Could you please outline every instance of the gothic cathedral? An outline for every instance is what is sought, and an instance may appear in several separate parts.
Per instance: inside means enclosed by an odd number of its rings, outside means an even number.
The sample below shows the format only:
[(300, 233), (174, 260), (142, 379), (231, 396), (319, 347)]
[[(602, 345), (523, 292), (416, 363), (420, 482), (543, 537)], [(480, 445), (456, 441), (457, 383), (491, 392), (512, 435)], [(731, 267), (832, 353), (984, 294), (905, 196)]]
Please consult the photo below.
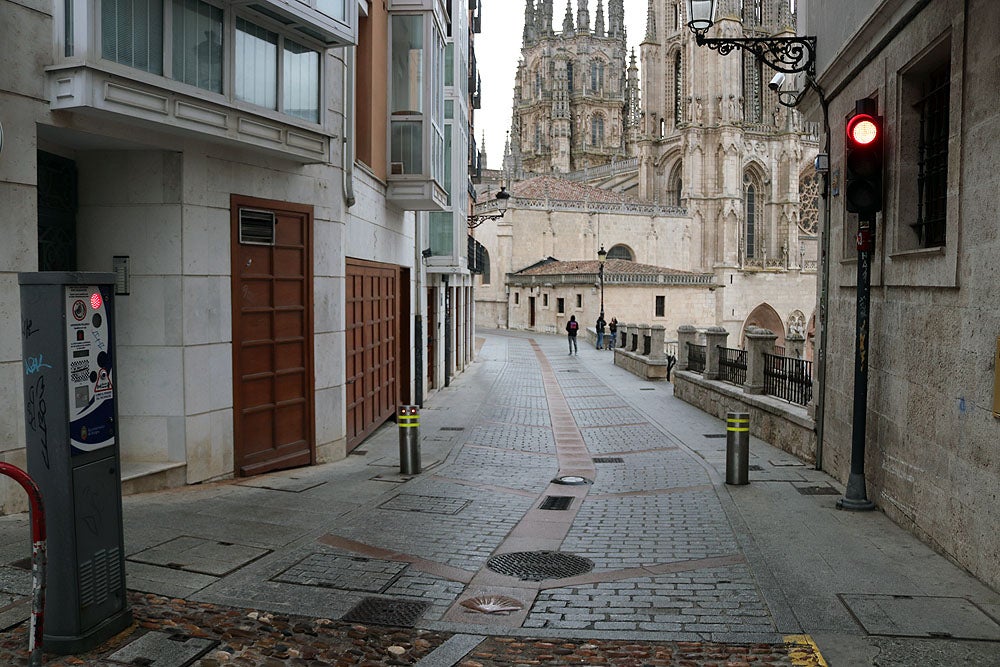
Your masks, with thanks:
[[(623, 286), (616, 299), (620, 314), (632, 321), (724, 326), (734, 334), (754, 325), (782, 332), (811, 333), (816, 300), (818, 179), (814, 167), (820, 128), (793, 108), (801, 81), (772, 81), (772, 70), (741, 49), (726, 55), (697, 44), (685, 18), (685, 0), (648, 0), (645, 31), (637, 55), (628, 49), (623, 0), (597, 0), (592, 18), (587, 0), (567, 0), (561, 31), (553, 30), (553, 0), (526, 0), (521, 56), (515, 79), (510, 140), (505, 150), (502, 180), (512, 187), (512, 215), (476, 231), (499, 275), (514, 275), (541, 260), (596, 260), (598, 248), (607, 248), (607, 258), (701, 275), (710, 283), (703, 306), (684, 306), (685, 300), (668, 292), (647, 297), (625, 291), (645, 278), (606, 275), (605, 286)], [(720, 0), (712, 35), (733, 38), (795, 35), (794, 0)], [(545, 295), (538, 314), (517, 315), (522, 309), (508, 281), (490, 283), (487, 277), (476, 296), (485, 320), (504, 326), (559, 330), (557, 312), (551, 324), (543, 320)], [(588, 311), (586, 294), (565, 297)]]

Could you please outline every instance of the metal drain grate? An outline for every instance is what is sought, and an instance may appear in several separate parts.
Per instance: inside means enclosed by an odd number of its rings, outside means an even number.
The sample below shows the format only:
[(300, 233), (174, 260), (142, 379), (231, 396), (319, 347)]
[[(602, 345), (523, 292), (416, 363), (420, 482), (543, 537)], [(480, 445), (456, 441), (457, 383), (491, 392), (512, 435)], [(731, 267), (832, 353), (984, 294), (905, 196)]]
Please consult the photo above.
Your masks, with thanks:
[(546, 496), (545, 498), (539, 507), (542, 510), (567, 510), (571, 505), (573, 498), (572, 496)]
[(644, 387), (639, 389), (641, 391), (654, 391), (655, 389), (656, 388), (648, 387)]
[(443, 431), (464, 431), (466, 427), (442, 427), (438, 430)]
[(795, 487), (798, 492), (803, 495), (841, 495), (838, 490), (828, 485), (822, 485), (816, 486)]
[(747, 470), (754, 471), (763, 471), (762, 467), (758, 465), (749, 465)]
[(706, 438), (713, 439), (718, 439), (725, 438), (728, 436), (724, 433), (711, 433), (709, 434), (704, 434), (702, 435)]
[(367, 450), (355, 449), (349, 452), (348, 451), (348, 455), (355, 456), (365, 456), (369, 453), (368, 452)]
[(399, 600), (369, 597), (364, 599), (343, 616), (342, 620), (350, 622), (397, 627), (413, 627), (425, 610), (429, 607), (429, 603), (409, 600)]
[(571, 554), (553, 551), (537, 551), (535, 552), (514, 552), (497, 555), (487, 560), (487, 567), (493, 571), (525, 581), (538, 581), (571, 577), (586, 573), (593, 569), (594, 564), (591, 560)]
[(624, 463), (624, 459), (621, 457), (596, 457), (591, 460), (596, 464), (619, 463)]

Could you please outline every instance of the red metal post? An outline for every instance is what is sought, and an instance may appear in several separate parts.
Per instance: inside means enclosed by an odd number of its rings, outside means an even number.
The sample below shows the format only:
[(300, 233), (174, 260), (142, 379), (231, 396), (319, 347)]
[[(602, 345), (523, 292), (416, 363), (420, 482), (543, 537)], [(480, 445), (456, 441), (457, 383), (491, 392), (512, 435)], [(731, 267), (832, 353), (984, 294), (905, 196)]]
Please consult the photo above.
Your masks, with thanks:
[(42, 665), (42, 647), (45, 589), (46, 547), (46, 533), (44, 508), (42, 496), (38, 486), (26, 472), (11, 464), (0, 462), (0, 473), (12, 478), (24, 488), (29, 497), (32, 526), (32, 605), (29, 635), (29, 666), (36, 667)]

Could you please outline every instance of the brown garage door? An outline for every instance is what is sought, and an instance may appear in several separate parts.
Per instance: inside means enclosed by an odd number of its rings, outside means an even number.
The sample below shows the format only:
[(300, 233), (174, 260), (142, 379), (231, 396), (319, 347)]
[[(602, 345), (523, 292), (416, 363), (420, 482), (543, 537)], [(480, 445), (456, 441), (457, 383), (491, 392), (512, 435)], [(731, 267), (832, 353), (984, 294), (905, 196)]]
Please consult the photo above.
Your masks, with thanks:
[(399, 342), (400, 330), (399, 267), (353, 259), (346, 259), (346, 372), (347, 394), (347, 451), (355, 448), (364, 438), (393, 415), (399, 400)]
[(309, 464), (314, 461), (314, 412), (311, 302), (312, 304), (312, 207), (234, 196), (232, 202), (234, 422), (236, 475), (244, 476)]

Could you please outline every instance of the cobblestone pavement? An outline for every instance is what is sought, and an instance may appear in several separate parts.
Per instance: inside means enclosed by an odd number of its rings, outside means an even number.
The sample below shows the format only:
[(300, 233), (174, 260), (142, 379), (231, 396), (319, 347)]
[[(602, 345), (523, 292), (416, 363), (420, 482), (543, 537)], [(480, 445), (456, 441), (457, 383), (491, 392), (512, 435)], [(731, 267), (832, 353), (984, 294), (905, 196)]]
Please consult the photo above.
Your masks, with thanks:
[[(779, 586), (738, 503), (808, 509), (817, 499), (779, 491), (795, 484), (827, 483), (828, 477), (759, 442), (754, 486), (729, 490), (719, 476), (718, 420), (678, 404), (666, 389), (622, 374), (607, 380), (612, 355), (591, 360), (562, 353), (562, 338), (490, 336), (475, 367), (433, 397), (423, 409), (424, 472), (419, 475), (399, 475), (395, 429), (390, 425), (373, 434), (356, 455), (332, 464), (124, 499), (127, 579), (136, 626), (87, 656), (52, 658), (47, 664), (122, 665), (109, 657), (146, 631), (209, 640), (212, 646), (191, 665), (423, 665), (430, 667), (549, 664), (723, 666), (824, 664), (807, 638), (788, 643), (810, 618), (826, 613), (837, 632), (858, 632), (838, 593), (859, 591), (843, 582), (793, 612), (788, 597), (813, 585), (815, 571), (830, 576), (826, 550), (801, 549), (809, 568), (788, 578), (795, 588)], [(24, 516), (0, 520), (0, 622), (29, 592), (27, 573), (11, 565), (27, 555)], [(518, 552), (542, 559), (565, 557), (588, 566), (542, 577), (491, 567), (491, 557)], [(26, 664), (26, 622), (0, 632), (0, 666)], [(374, 600), (396, 605), (412, 620), (358, 620), (355, 611)], [(884, 570), (870, 567), (867, 578), (879, 582), (890, 571), (898, 592), (912, 594), (895, 559)], [(786, 558), (787, 543), (769, 546), (768, 559)], [(469, 608), (481, 603), (510, 607), (496, 614)], [(861, 562), (874, 551), (861, 542), (852, 562)], [(812, 514), (807, 532), (815, 539), (823, 524)], [(584, 484), (564, 484), (566, 471), (586, 478)], [(905, 571), (914, 580), (930, 561), (923, 557), (918, 568)]]
[[(411, 665), (429, 657), (451, 637), (452, 633), (354, 624), (327, 619), (275, 614), (253, 610), (228, 608), (147, 594), (130, 593), (130, 602), (135, 620), (132, 626), (96, 650), (73, 656), (45, 655), (44, 664), (53, 667), (75, 666), (118, 667), (127, 664), (111, 657), (144, 632), (158, 632), (175, 640), (207, 639), (205, 653), (188, 663), (197, 667), (292, 667)], [(731, 645), (691, 642), (644, 642), (596, 640), (549, 640), (536, 638), (486, 637), (459, 664), (465, 667), (500, 665), (582, 665), (720, 667), (749, 667), (753, 665), (819, 665), (813, 647), (800, 643)], [(14, 667), (28, 666), (25, 624), (0, 635), (0, 666)], [(131, 665), (150, 664), (141, 660)]]

